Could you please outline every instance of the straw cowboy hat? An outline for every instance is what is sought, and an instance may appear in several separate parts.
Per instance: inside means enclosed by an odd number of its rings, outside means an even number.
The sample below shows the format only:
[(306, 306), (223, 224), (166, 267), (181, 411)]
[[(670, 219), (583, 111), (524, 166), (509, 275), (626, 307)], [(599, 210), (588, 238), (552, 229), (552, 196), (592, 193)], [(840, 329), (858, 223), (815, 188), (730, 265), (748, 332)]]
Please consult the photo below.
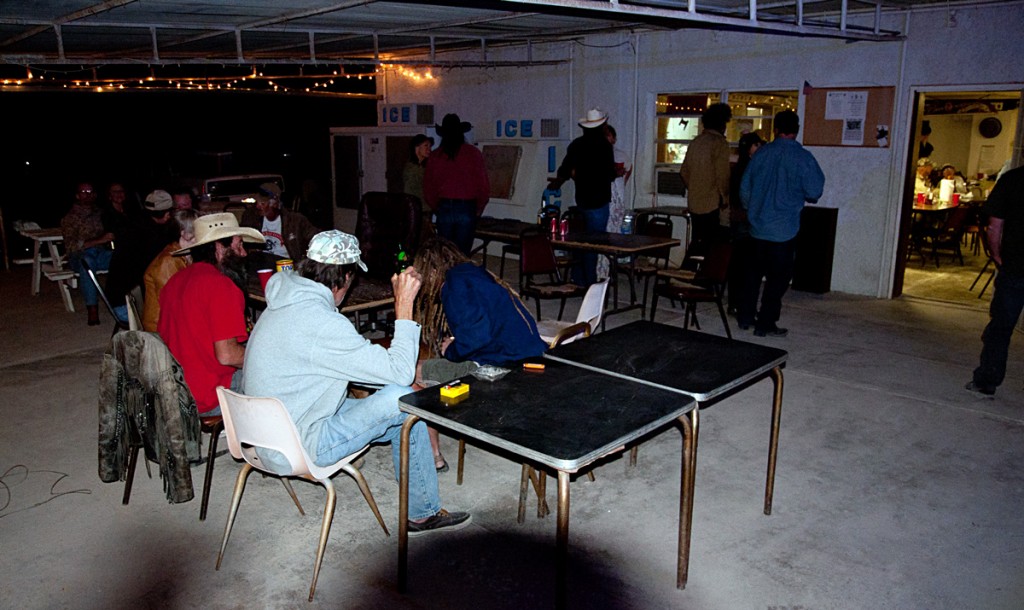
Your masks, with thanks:
[(586, 117), (579, 119), (579, 126), (585, 128), (594, 128), (602, 125), (608, 120), (608, 113), (596, 107), (587, 112)]
[(213, 242), (225, 238), (236, 236), (241, 236), (244, 242), (259, 244), (265, 244), (265, 239), (261, 233), (255, 229), (247, 227), (239, 227), (237, 219), (233, 213), (220, 213), (201, 216), (194, 221), (195, 243), (188, 247), (180, 249), (172, 253), (173, 257), (189, 254), (192, 248)]

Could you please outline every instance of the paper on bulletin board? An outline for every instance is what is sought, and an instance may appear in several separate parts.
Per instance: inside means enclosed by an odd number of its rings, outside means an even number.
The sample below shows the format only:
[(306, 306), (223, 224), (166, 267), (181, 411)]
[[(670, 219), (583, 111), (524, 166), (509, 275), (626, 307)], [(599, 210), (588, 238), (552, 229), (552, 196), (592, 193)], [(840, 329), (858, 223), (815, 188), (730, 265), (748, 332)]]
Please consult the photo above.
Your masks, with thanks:
[(841, 120), (843, 125), (841, 143), (845, 145), (862, 146), (864, 142), (864, 126), (866, 117), (868, 91), (831, 91), (827, 93), (825, 115), (825, 120)]

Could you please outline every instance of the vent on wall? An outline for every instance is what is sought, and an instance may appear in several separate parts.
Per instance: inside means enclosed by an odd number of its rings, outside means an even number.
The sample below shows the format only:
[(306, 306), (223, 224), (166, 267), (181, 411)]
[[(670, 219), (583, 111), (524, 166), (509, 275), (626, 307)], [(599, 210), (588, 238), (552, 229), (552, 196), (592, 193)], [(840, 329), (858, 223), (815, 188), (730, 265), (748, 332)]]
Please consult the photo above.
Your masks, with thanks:
[(657, 173), (657, 192), (660, 194), (681, 195), (685, 195), (685, 187), (681, 175), (677, 172), (671, 172), (661, 171)]
[(425, 105), (421, 104), (416, 106), (416, 125), (432, 125), (435, 123), (434, 114), (434, 105)]
[(559, 138), (559, 119), (541, 119), (540, 132), (540, 138)]

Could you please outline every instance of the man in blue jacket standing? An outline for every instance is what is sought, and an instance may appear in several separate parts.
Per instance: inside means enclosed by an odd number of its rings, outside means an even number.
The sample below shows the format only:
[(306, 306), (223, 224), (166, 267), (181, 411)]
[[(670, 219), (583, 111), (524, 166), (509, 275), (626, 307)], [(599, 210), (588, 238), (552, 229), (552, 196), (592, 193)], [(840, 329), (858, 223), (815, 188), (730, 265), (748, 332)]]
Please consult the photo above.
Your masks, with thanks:
[[(761, 148), (751, 161), (741, 181), (740, 196), (748, 215), (753, 246), (752, 264), (747, 270), (738, 313), (738, 326), (745, 331), (753, 325), (755, 336), (785, 337), (789, 330), (777, 326), (781, 311), (781, 302), (792, 277), (796, 236), (800, 227), (801, 212), (805, 202), (815, 203), (822, 196), (824, 184), (823, 172), (811, 153), (795, 140), (800, 127), (798, 115), (789, 109), (776, 114), (774, 120), (775, 140)], [(759, 312), (757, 302), (762, 278), (765, 282)]]

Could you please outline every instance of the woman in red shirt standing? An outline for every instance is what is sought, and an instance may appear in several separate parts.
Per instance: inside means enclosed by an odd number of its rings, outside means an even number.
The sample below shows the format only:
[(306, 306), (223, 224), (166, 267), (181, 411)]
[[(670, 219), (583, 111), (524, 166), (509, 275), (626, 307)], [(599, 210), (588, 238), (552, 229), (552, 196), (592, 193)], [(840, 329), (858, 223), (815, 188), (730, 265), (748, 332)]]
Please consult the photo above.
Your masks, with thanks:
[(431, 153), (426, 166), (423, 191), (426, 205), (435, 213), (437, 233), (455, 243), (460, 250), (468, 256), (472, 247), (477, 220), (482, 213), (489, 199), (490, 186), (486, 172), (482, 153), (475, 147), (465, 141), (465, 133), (471, 129), (471, 123), (461, 121), (457, 114), (447, 114), (440, 125), (434, 126), (441, 139), (439, 147)]

